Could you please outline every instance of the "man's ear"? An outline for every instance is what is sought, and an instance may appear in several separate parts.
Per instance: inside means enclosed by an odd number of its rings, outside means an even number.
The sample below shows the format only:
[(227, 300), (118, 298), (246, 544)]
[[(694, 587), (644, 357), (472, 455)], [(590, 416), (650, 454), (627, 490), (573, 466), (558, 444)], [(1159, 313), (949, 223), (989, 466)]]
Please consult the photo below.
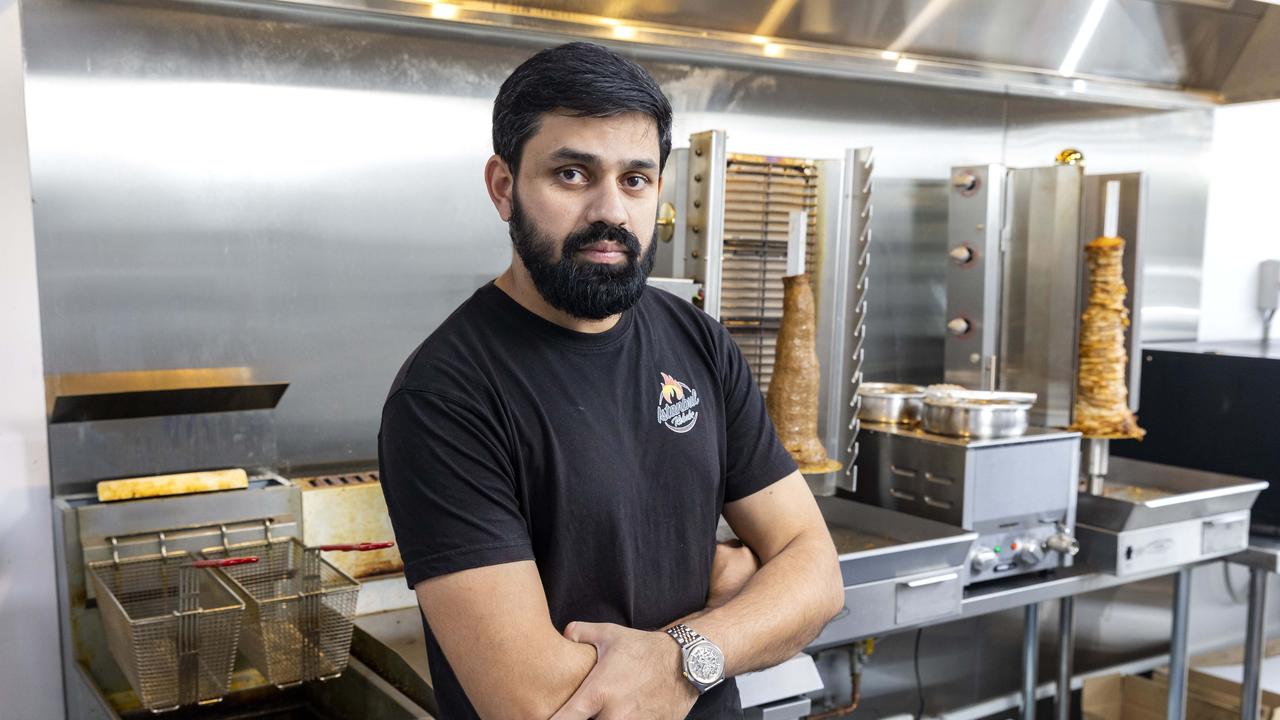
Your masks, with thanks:
[(505, 222), (509, 221), (512, 216), (514, 180), (513, 174), (507, 164), (502, 158), (495, 154), (486, 163), (484, 172), (486, 188), (491, 199), (501, 219)]

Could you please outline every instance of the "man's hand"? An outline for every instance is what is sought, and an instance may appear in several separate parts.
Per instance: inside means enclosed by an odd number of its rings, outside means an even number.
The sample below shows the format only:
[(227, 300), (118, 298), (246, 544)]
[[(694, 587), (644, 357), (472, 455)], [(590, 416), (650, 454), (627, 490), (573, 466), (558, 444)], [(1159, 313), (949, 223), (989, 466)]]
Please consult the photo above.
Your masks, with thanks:
[(566, 627), (564, 635), (571, 640), (596, 646), (597, 663), (577, 690), (551, 720), (585, 720), (589, 718), (612, 720), (623, 718), (652, 718), (656, 720), (672, 720), (686, 717), (698, 698), (697, 690), (683, 676), (681, 670), (682, 655), (676, 642), (662, 631), (643, 632), (614, 624), (575, 622)]
[(708, 609), (720, 607), (737, 595), (760, 567), (758, 559), (750, 548), (737, 541), (717, 543), (712, 568), (709, 595), (706, 605)]

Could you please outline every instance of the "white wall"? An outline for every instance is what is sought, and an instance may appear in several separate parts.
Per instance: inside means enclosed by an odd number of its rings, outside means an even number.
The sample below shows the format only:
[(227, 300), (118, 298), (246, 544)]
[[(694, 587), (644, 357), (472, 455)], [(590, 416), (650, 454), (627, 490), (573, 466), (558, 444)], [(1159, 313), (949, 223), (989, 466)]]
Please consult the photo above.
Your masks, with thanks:
[[(1255, 339), (1261, 337), (1262, 323), (1257, 307), (1258, 266), (1263, 260), (1280, 258), (1280, 100), (1223, 107), (1216, 112), (1210, 170), (1210, 189), (1201, 293), (1200, 340)], [(1272, 336), (1280, 335), (1280, 322), (1273, 319)]]
[(0, 0), (0, 339), (0, 488), (0, 717), (52, 719), (64, 716), (51, 512), (51, 501), (43, 390), (43, 373), (23, 84), (24, 78), (18, 0)]

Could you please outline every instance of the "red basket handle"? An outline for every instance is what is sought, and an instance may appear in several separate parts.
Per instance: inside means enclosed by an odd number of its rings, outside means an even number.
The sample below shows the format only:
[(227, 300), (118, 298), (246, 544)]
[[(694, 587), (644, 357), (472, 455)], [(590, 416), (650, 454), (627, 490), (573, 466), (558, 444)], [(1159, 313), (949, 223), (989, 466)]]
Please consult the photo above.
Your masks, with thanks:
[(259, 558), (255, 556), (247, 556), (243, 557), (237, 557), (217, 559), (209, 559), (196, 561), (191, 563), (191, 567), (200, 568), (226, 567), (244, 564), (249, 564), (258, 562)]
[(350, 551), (363, 552), (382, 549), (389, 548), (394, 546), (394, 542), (387, 541), (385, 542), (365, 542), (353, 544), (334, 544), (317, 546), (315, 549), (322, 551), (331, 551), (346, 552)]

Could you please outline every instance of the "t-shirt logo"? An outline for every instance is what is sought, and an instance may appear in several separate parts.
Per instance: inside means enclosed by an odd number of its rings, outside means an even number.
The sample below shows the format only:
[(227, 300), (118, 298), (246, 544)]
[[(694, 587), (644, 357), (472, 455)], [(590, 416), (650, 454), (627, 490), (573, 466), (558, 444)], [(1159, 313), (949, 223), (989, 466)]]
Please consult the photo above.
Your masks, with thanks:
[(690, 432), (696, 423), (698, 412), (694, 409), (699, 405), (700, 401), (696, 390), (664, 373), (660, 373), (662, 380), (657, 410), (657, 421), (676, 433)]

